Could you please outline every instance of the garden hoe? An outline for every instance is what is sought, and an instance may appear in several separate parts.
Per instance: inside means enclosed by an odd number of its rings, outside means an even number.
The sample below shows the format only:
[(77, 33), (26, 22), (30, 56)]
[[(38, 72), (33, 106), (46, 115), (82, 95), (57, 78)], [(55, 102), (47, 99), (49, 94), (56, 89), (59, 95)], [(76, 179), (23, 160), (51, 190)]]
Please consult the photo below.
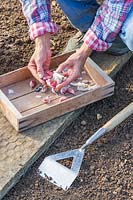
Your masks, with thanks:
[[(46, 157), (42, 163), (39, 168), (39, 173), (40, 175), (59, 187), (60, 187), (65, 190), (67, 190), (71, 185), (77, 176), (78, 176), (79, 172), (82, 162), (86, 147), (91, 144), (100, 137), (104, 135), (106, 133), (110, 131), (118, 125), (123, 121), (129, 116), (132, 114), (133, 114), (133, 102), (129, 104), (129, 105), (116, 115), (101, 128), (96, 132), (87, 140), (85, 144), (84, 144), (78, 149), (68, 151), (56, 154)], [(67, 159), (69, 158), (73, 158), (72, 165), (70, 169), (65, 166), (56, 161)]]

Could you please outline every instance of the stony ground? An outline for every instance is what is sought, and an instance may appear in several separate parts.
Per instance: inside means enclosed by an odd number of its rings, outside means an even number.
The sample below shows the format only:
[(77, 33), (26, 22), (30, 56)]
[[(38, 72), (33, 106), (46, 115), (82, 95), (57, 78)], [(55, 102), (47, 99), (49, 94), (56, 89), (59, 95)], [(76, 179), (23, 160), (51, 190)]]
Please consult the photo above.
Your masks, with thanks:
[[(5, 196), (4, 200), (82, 200), (129, 200), (133, 199), (132, 186), (132, 168), (131, 164), (132, 152), (132, 135), (133, 131), (132, 120), (132, 116), (104, 137), (100, 139), (88, 148), (86, 152), (79, 176), (75, 181), (70, 190), (64, 192), (58, 188), (40, 178), (37, 174), (37, 170), (45, 155), (42, 156), (11, 191)], [(115, 79), (116, 84), (114, 96), (96, 103), (87, 107), (82, 115), (73, 122), (73, 123), (52, 146), (47, 153), (47, 155), (76, 148), (83, 144), (87, 138), (91, 135), (108, 120), (132, 101), (132, 94), (133, 90), (132, 79), (132, 70), (133, 60), (132, 58)], [(33, 52), (34, 48), (34, 44), (30, 40), (27, 33), (28, 31), (25, 19), (23, 17), (19, 1), (15, 0), (9, 1), (3, 0), (0, 6), (0, 25), (1, 29), (0, 36), (0, 74), (7, 72), (27, 64), (29, 59)], [(60, 30), (58, 35), (52, 37), (52, 45), (53, 55), (56, 55), (63, 50), (67, 40), (75, 31), (68, 22), (53, 0), (52, 7), (53, 5), (53, 19), (57, 21), (60, 26)], [(97, 114), (102, 115), (98, 121)]]

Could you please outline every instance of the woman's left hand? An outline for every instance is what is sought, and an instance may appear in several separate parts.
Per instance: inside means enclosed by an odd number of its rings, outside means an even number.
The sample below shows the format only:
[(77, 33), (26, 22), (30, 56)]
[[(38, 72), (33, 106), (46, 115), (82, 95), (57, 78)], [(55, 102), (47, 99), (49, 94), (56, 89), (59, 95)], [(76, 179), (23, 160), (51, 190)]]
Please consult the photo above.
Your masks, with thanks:
[(63, 82), (56, 87), (56, 91), (58, 91), (63, 87), (67, 85), (79, 77), (80, 77), (81, 72), (83, 69), (85, 62), (87, 58), (92, 52), (92, 50), (88, 48), (89, 47), (85, 44), (83, 44), (80, 49), (79, 49), (67, 59), (64, 63), (60, 64), (56, 71), (59, 73), (63, 72), (67, 70), (68, 74), (68, 78)]

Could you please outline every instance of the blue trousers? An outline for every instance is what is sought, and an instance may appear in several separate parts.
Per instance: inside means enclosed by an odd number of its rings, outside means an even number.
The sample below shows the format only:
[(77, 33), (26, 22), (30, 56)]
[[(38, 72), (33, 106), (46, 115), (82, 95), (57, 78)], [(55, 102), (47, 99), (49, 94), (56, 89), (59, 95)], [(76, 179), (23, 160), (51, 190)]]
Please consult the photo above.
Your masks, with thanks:
[[(99, 8), (99, 4), (95, 1), (97, 0), (56, 0), (57, 2), (60, 6), (64, 13), (68, 18), (70, 22), (74, 27), (82, 32), (86, 32), (93, 22), (95, 16), (98, 8)], [(132, 7), (126, 19), (121, 28), (119, 35), (124, 43), (125, 43), (130, 50), (133, 51), (133, 7)]]

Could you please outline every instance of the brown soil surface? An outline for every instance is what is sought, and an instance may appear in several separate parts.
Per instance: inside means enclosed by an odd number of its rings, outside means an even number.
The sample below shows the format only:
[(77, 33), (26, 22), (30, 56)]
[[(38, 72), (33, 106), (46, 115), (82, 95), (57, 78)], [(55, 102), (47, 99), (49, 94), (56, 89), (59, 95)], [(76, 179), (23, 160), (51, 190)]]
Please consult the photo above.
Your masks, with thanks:
[[(14, 69), (27, 65), (29, 60), (31, 56), (34, 51), (34, 42), (31, 41), (28, 34), (28, 28), (27, 23), (22, 13), (21, 5), (18, 0), (14, 0), (10, 1), (6, 0), (3, 0), (1, 4), (0, 5), (0, 28), (1, 26), (0, 33), (0, 74), (5, 73)], [(55, 21), (59, 28), (59, 30), (58, 34), (54, 35), (52, 35), (51, 40), (51, 46), (52, 54), (53, 56), (58, 54), (62, 51), (66, 44), (66, 43), (71, 35), (73, 35), (76, 31), (70, 24), (59, 8), (59, 6), (54, 2), (56, 1), (52, 1), (52, 13), (53, 21)]]
[[(70, 190), (65, 192), (49, 183), (38, 176), (37, 171), (38, 167), (46, 155), (42, 155), (34, 165), (19, 182), (4, 198), (4, 200), (82, 200), (129, 200), (133, 199), (133, 196), (131, 188), (132, 182), (131, 160), (132, 154), (132, 135), (133, 131), (132, 122), (132, 116), (107, 135), (101, 138), (87, 149), (81, 169), (78, 177), (73, 184)], [(85, 142), (87, 138), (91, 135), (108, 120), (132, 101), (132, 86), (131, 67), (133, 64), (133, 59), (131, 59), (121, 72), (120, 71), (115, 79), (116, 84), (114, 96), (91, 105), (87, 106), (83, 114), (73, 122), (73, 123), (52, 146), (47, 153), (47, 155), (72, 149), (77, 148)], [(0, 6), (0, 25), (1, 29), (0, 36), (0, 74), (10, 71), (19, 67), (22, 67), (28, 63), (28, 61), (34, 50), (34, 44), (30, 40), (28, 36), (28, 31), (27, 24), (22, 14), (20, 2), (16, 0), (9, 1), (3, 0)], [(62, 20), (64, 24), (60, 30), (58, 35), (52, 37), (52, 45), (53, 55), (55, 55), (62, 51), (68, 39), (75, 31), (71, 26), (53, 1), (53, 19), (57, 21), (59, 25), (62, 25)], [(97, 121), (97, 116), (98, 113), (103, 117)]]

